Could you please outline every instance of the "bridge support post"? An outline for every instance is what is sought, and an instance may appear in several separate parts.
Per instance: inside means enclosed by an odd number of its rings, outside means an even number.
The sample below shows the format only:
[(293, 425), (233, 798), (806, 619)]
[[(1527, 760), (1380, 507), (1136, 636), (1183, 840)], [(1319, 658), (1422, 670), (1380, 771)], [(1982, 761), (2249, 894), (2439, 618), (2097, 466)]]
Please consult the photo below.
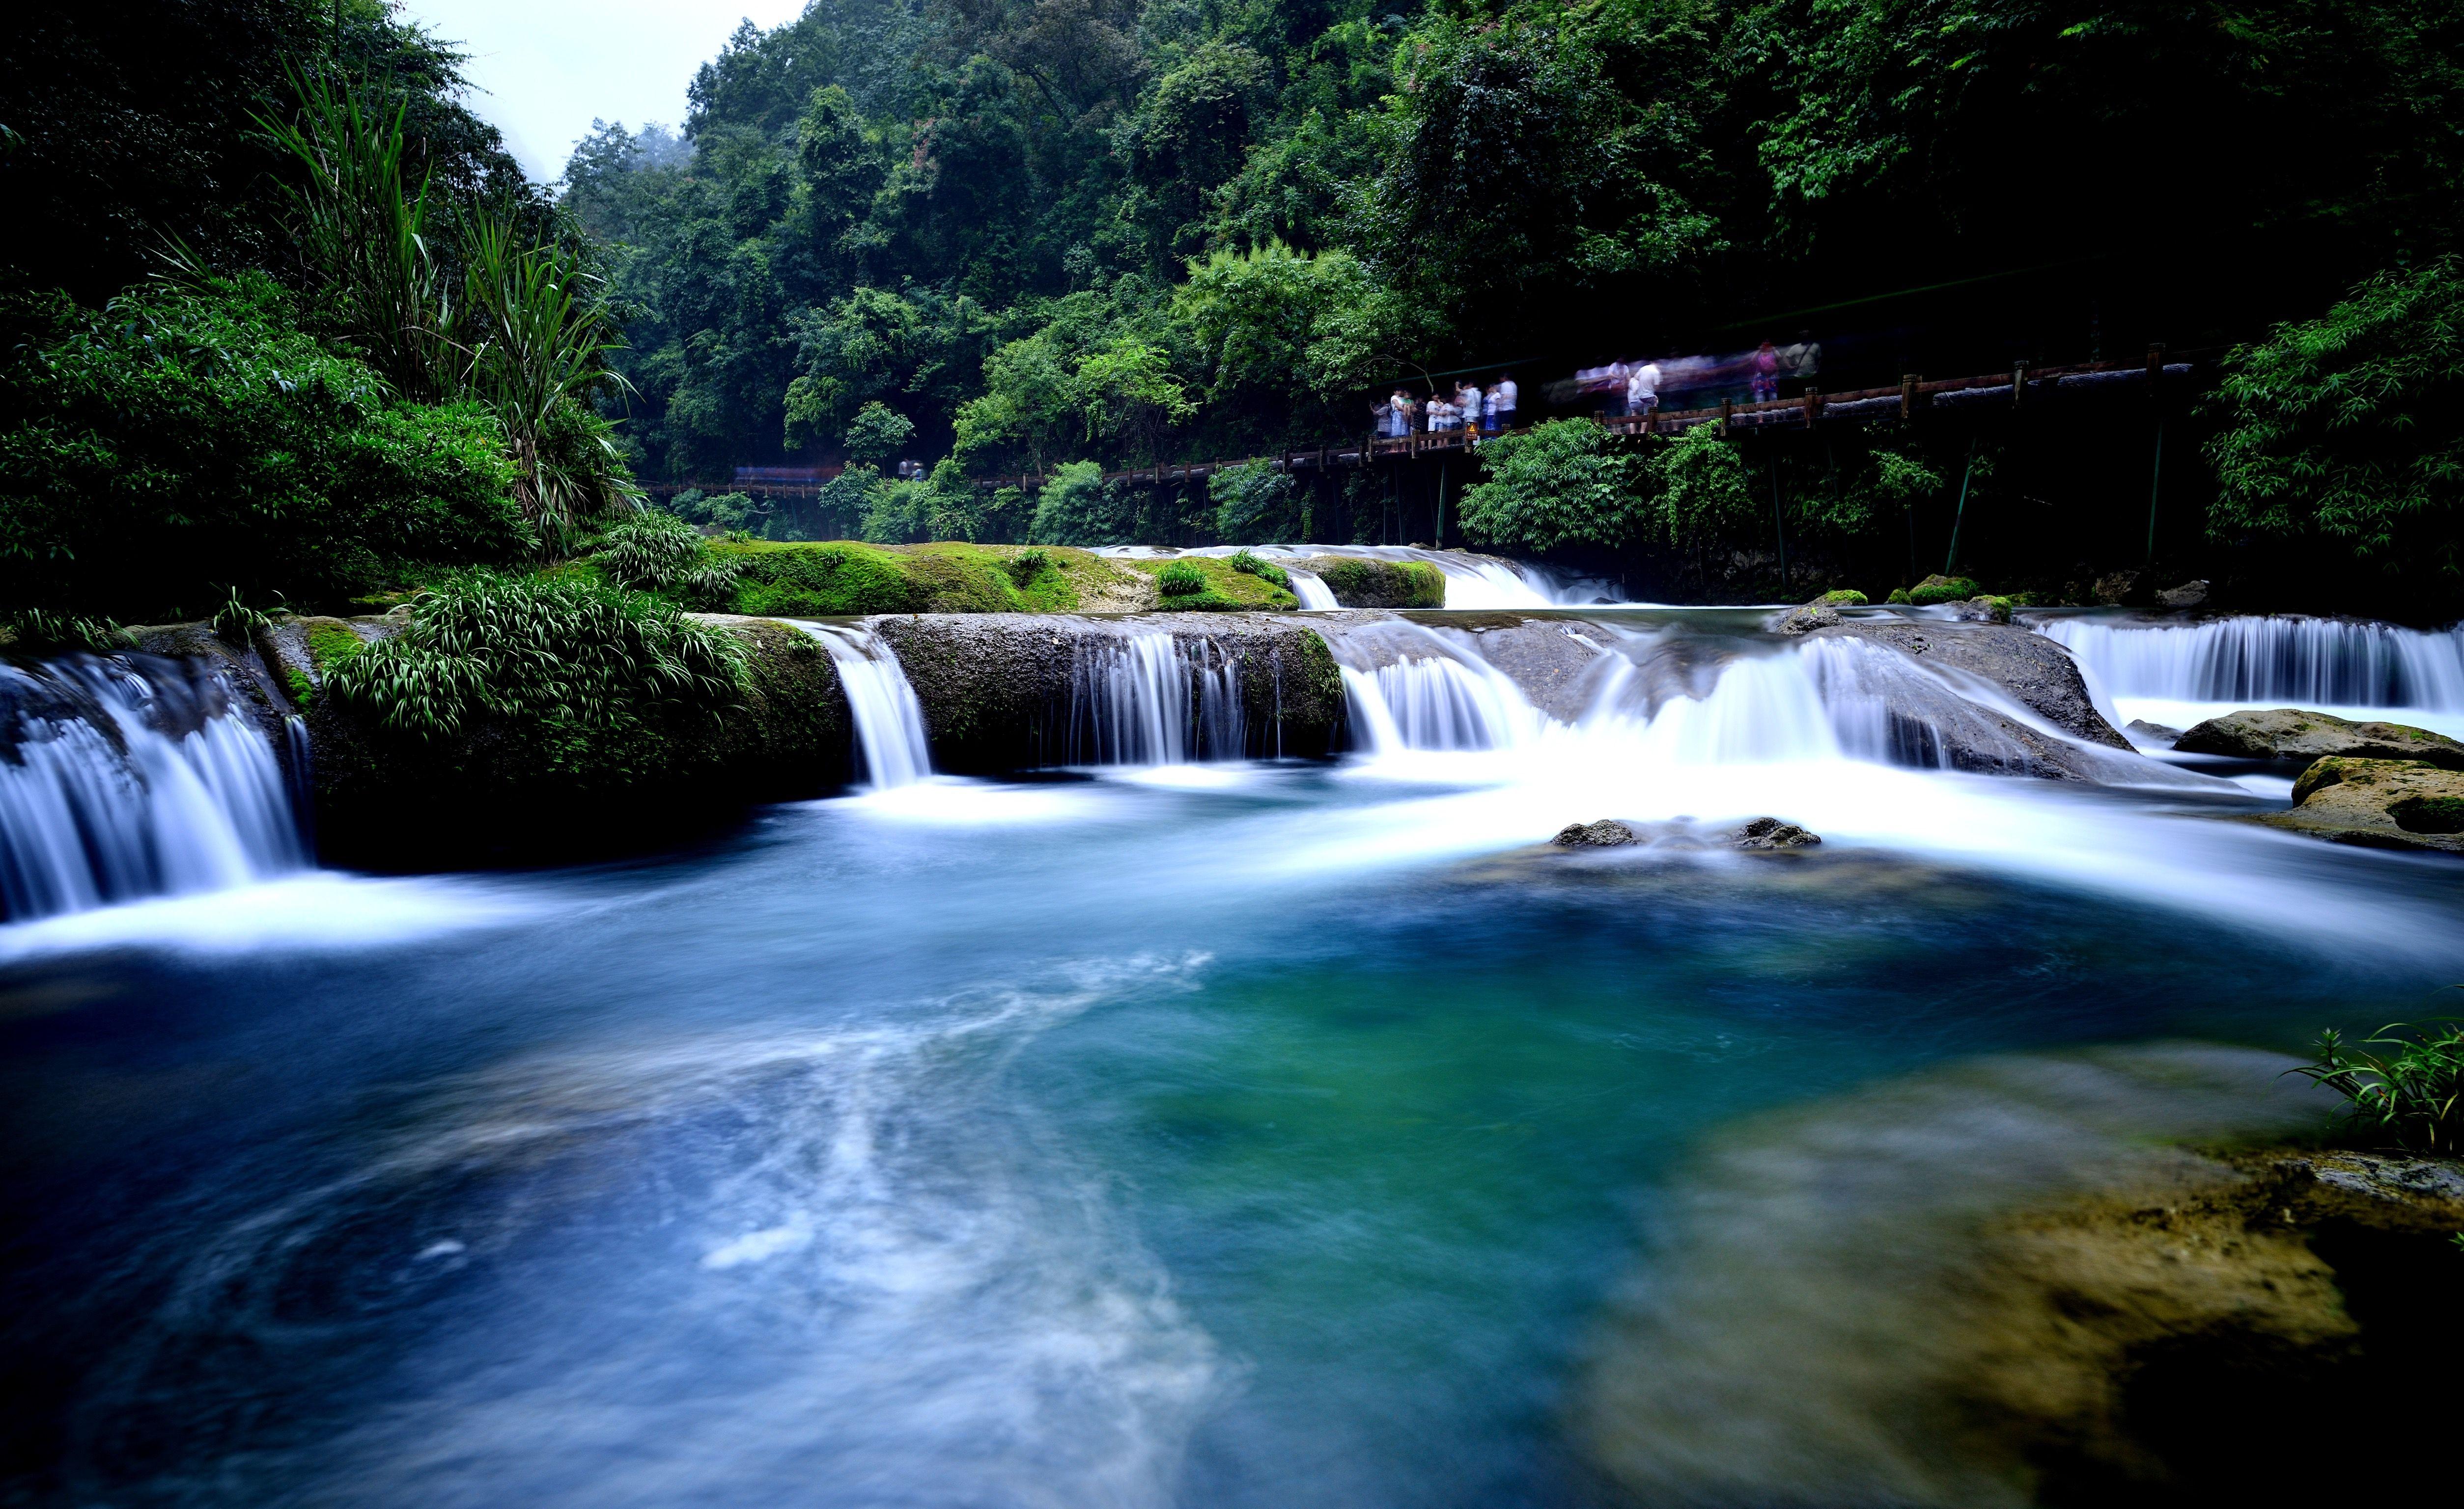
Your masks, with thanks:
[(1777, 448), (1775, 444), (1771, 450), (1769, 465), (1783, 599), (1790, 595), (1790, 575), (1786, 549), (1784, 516), (1780, 486)]
[(1943, 575), (1949, 576), (1954, 574), (1959, 542), (1964, 521), (1965, 503), (1972, 477), (1976, 442), (1971, 440), (1963, 475), (1954, 519), (1954, 528)]

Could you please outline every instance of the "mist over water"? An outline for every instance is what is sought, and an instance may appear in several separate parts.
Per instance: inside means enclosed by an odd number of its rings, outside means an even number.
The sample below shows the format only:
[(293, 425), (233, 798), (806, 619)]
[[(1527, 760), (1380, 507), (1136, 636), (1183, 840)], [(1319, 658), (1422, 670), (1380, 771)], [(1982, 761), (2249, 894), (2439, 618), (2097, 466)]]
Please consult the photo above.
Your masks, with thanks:
[[(1986, 689), (1856, 644), (1782, 642), (1748, 614), (1622, 609), (1562, 622), (1604, 648), (1552, 716), (1492, 664), (1478, 622), (1328, 620), (1362, 746), (1334, 763), (1217, 759), (1204, 651), (1122, 635), (1084, 667), (1085, 765), (1013, 783), (936, 776), (909, 735), (905, 676), (859, 631), (833, 635), (842, 667), (875, 667), (855, 705), (869, 784), (847, 797), (769, 809), (716, 842), (624, 864), (493, 877), (279, 876), (0, 927), (0, 1030), (8, 1033), (11, 1380), (10, 1490), (25, 1500), (117, 1504), (1589, 1505), (1640, 1489), (1748, 1501), (1849, 1502), (1839, 1485), (1973, 1483), (1972, 1468), (1837, 1392), (1844, 1358), (1923, 1345), (1925, 1307), (1869, 1303), (1858, 1283), (1941, 1263), (1957, 1215), (1925, 1192), (1947, 1168), (1991, 1189), (2055, 1187), (2140, 1137), (2284, 1125), (2276, 1057), (2319, 1030), (2416, 1017), (2464, 964), (2464, 877), (2433, 858), (2336, 848), (2230, 820), (2271, 803), (2193, 768), (2115, 751), (2101, 785), (1950, 773), (1874, 715), (1879, 697), (1937, 696), (1941, 718), (2030, 716)], [(1719, 835), (1763, 814), (1821, 833), (1813, 852), (1737, 854)], [(1591, 855), (1544, 845), (1563, 823), (1606, 817), (1634, 823), (1647, 842)], [(1774, 1323), (1739, 1301), (1727, 1253), (1795, 1297)], [(1838, 1263), (1804, 1233), (1841, 1229), (1901, 1265)], [(2244, 1045), (2152, 1062), (2094, 1057), (2177, 1039)], [(1812, 1135), (1857, 1181), (1801, 1181)]]

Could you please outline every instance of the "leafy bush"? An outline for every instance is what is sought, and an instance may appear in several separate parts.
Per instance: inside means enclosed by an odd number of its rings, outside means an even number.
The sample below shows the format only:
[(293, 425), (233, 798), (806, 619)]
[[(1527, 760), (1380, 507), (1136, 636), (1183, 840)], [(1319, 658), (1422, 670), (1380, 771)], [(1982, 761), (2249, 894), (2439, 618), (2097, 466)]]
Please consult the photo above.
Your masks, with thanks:
[(852, 464), (876, 467), (895, 456), (913, 435), (915, 426), (912, 421), (877, 401), (869, 401), (863, 405), (845, 432), (844, 441), (847, 456)]
[(673, 515), (655, 514), (610, 529), (593, 561), (606, 579), (617, 586), (673, 595), (688, 607), (721, 611), (731, 605), (740, 562), (715, 558), (698, 533)]
[(1524, 432), (1500, 437), (1482, 446), (1479, 454), (1484, 479), (1463, 490), (1459, 523), (1468, 538), (1507, 548), (1543, 552), (1573, 546), (1624, 547), (1643, 537), (1653, 525), (1649, 476), (1640, 454), (1589, 421), (1562, 420), (1541, 424)]
[(2404, 1038), (2389, 1036), (2408, 1023), (2387, 1026), (2365, 1042), (2396, 1050), (2387, 1057), (2346, 1048), (2339, 1034), (2330, 1028), (2316, 1042), (2316, 1061), (2291, 1070), (2347, 1097), (2346, 1116), (2352, 1128), (2365, 1137), (2419, 1151), (2452, 1157), (2464, 1148), (2464, 1028)]
[(1293, 478), (1263, 459), (1218, 470), (1209, 478), (1209, 494), (1215, 505), (1217, 537), (1228, 543), (1267, 543), (1304, 538), (1309, 529)]
[(1057, 569), (1047, 552), (1040, 547), (1030, 547), (1010, 558), (1006, 568), (1014, 584), (1022, 588), (1028, 585), (1044, 573)]
[(15, 419), (0, 431), (0, 599), (55, 609), (142, 619), (204, 615), (238, 589), (250, 599), (343, 600), (381, 585), (407, 562), (462, 565), (511, 561), (532, 554), (538, 539), (513, 500), (516, 471), (495, 416), (482, 405), (404, 403), (367, 366), (303, 331), (288, 296), (266, 276), (251, 273), (187, 288), (148, 284), (94, 312), (57, 300), (16, 305), (17, 341), (0, 361), (0, 399)]
[(1157, 577), (1158, 591), (1166, 597), (1183, 597), (1205, 592), (1209, 584), (1203, 572), (1193, 563), (1185, 560), (1175, 560), (1164, 567)]
[(407, 627), (332, 667), (324, 685), (333, 700), (368, 717), (381, 729), (441, 747), (493, 725), (514, 747), (531, 746), (548, 767), (584, 767), (600, 757), (587, 747), (595, 737), (631, 733), (656, 713), (716, 710), (732, 699), (743, 676), (740, 650), (724, 632), (686, 619), (674, 606), (653, 597), (574, 580), (473, 572), (414, 597)]
[(1101, 465), (1090, 460), (1063, 464), (1045, 484), (1030, 528), (1030, 538), (1037, 543), (1095, 546), (1128, 543), (1134, 530), (1136, 510), (1126, 490), (1111, 487), (1103, 480)]
[(1281, 567), (1243, 548), (1227, 558), (1226, 564), (1234, 572), (1256, 577), (1285, 590), (1289, 590), (1290, 584), (1288, 574)]
[(1763, 524), (1762, 514), (1749, 488), (1743, 458), (1716, 424), (1697, 424), (1653, 451), (1649, 468), (1659, 489), (1652, 523), (1659, 538), (1677, 549), (1701, 549), (1736, 537), (1759, 535)]
[(2214, 535), (2324, 536), (2391, 571), (2432, 565), (2446, 576), (2464, 568), (2464, 269), (2447, 257), (2409, 273), (2385, 273), (2364, 283), (2319, 319), (2278, 326), (2264, 342), (2235, 348), (2224, 358), (2215, 409), (2224, 426), (2206, 448), (2218, 479), (2209, 525)]

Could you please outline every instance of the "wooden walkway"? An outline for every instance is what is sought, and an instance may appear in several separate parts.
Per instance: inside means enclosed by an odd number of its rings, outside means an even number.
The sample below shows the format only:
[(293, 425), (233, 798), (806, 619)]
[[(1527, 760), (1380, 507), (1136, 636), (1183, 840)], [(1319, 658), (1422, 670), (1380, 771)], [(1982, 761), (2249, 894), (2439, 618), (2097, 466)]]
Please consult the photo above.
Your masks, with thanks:
[[(2189, 362), (2167, 363), (2160, 347), (2151, 349), (2145, 363), (2098, 362), (2040, 367), (2017, 366), (2010, 371), (1936, 381), (1910, 374), (1894, 386), (1824, 393), (1813, 391), (1778, 400), (1655, 412), (1645, 416), (1595, 415), (1595, 422), (1619, 434), (1675, 434), (1716, 421), (1731, 433), (1816, 428), (1822, 425), (1913, 419), (1929, 412), (1978, 412), (2043, 407), (2070, 397), (2138, 391), (2155, 395), (2162, 378), (2188, 375)], [(1235, 468), (1264, 463), (1289, 474), (1465, 453), (1503, 434), (1453, 430), (1360, 439), (1271, 454), (1155, 466), (1102, 473), (1105, 481), (1165, 487), (1185, 486)], [(728, 482), (644, 484), (647, 493), (665, 498), (693, 488), (711, 493), (741, 491), (775, 497), (817, 497), (824, 482)], [(1050, 479), (1046, 474), (1013, 474), (976, 480), (979, 492), (1012, 486), (1032, 494)]]

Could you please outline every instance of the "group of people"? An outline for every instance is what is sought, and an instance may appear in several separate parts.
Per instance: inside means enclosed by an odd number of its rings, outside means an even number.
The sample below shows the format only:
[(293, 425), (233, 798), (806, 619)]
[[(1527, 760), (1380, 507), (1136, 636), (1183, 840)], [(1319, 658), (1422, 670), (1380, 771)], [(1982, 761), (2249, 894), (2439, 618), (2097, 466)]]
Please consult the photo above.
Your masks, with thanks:
[(1380, 434), (1388, 438), (1403, 438), (1423, 428), (1429, 433), (1471, 431), (1494, 435), (1513, 428), (1520, 391), (1510, 373), (1504, 373), (1486, 388), (1470, 382), (1460, 383), (1452, 391), (1435, 390), (1425, 404), (1416, 399), (1407, 387), (1397, 386), (1385, 404), (1376, 409)]
[(1718, 395), (1723, 389), (1734, 394), (1741, 380), (1749, 403), (1776, 400), (1783, 378), (1811, 380), (1819, 370), (1821, 348), (1809, 332), (1801, 332), (1796, 339), (1784, 347), (1767, 339), (1752, 351), (1721, 356), (1680, 357), (1676, 353), (1639, 361), (1617, 361), (1602, 368), (1585, 369), (1576, 373), (1578, 391), (1596, 395), (1610, 416), (1646, 416), (1660, 407), (1664, 394), (1673, 392)]

